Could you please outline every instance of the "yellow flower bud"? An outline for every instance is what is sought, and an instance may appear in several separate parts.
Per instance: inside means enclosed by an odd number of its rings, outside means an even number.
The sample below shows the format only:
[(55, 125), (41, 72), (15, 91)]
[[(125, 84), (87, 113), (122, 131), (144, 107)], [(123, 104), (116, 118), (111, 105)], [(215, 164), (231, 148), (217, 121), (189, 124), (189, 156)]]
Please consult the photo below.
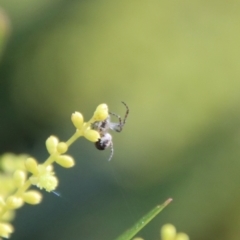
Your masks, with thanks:
[(33, 158), (28, 158), (25, 162), (25, 166), (28, 171), (35, 175), (39, 174), (38, 173), (38, 166), (37, 161)]
[(13, 220), (15, 217), (15, 211), (13, 210), (8, 210), (1, 218), (1, 220), (5, 222), (9, 222)]
[(21, 198), (14, 196), (9, 196), (6, 200), (6, 204), (7, 208), (12, 209), (20, 208), (23, 204), (23, 200)]
[(11, 233), (14, 231), (13, 227), (11, 227), (13, 226), (7, 223), (0, 223), (0, 236), (5, 238), (9, 238)]
[(10, 153), (5, 153), (5, 154), (1, 156), (1, 169), (5, 171), (4, 172), (13, 174), (12, 173), (16, 170), (19, 169), (21, 170), (24, 170), (24, 162), (27, 158), (27, 155), (23, 154), (17, 155)]
[[(53, 172), (54, 169), (53, 165), (48, 165), (46, 168), (47, 171), (49, 172)], [(38, 166), (40, 167), (38, 168), (43, 169), (43, 166), (41, 165)], [(41, 171), (42, 171), (42, 170), (41, 169)], [(54, 174), (55, 173), (53, 173), (53, 174)]]
[(72, 114), (71, 119), (74, 125), (77, 129), (81, 129), (83, 125), (83, 119), (84, 121), (82, 114), (78, 112), (76, 112)]
[(5, 206), (5, 202), (2, 196), (0, 196), (0, 209)]
[(90, 141), (93, 142), (97, 142), (98, 140), (99, 138), (100, 140), (100, 134), (96, 131), (89, 128), (88, 129), (84, 131), (84, 137)]
[(37, 191), (31, 190), (32, 191), (25, 192), (23, 195), (23, 199), (26, 203), (36, 205), (34, 204), (39, 204), (41, 202), (42, 198), (42, 197), (41, 193)]
[(105, 120), (108, 116), (109, 115), (108, 110), (108, 106), (105, 104), (100, 104), (97, 108), (95, 112), (94, 111), (93, 119), (92, 117), (93, 122), (97, 121), (101, 121)]
[(58, 156), (55, 161), (60, 165), (63, 167), (68, 168), (73, 167), (75, 163), (74, 164), (74, 160), (71, 156), (65, 155), (61, 155), (63, 156)]
[(161, 229), (161, 236), (162, 240), (174, 240), (176, 235), (176, 231), (175, 227), (171, 224), (165, 224)]
[(61, 154), (65, 153), (68, 149), (68, 147), (66, 143), (65, 142), (62, 142), (58, 143), (57, 147), (57, 151)]
[(189, 236), (187, 234), (183, 233), (178, 233), (176, 236), (175, 240), (189, 240)]
[(46, 146), (49, 153), (49, 154), (53, 154), (56, 150), (58, 142), (59, 142), (58, 138), (54, 136), (50, 136), (46, 141)]
[(16, 170), (13, 175), (13, 177), (15, 184), (18, 188), (21, 187), (24, 183), (26, 179), (26, 173), (24, 171), (20, 170)]

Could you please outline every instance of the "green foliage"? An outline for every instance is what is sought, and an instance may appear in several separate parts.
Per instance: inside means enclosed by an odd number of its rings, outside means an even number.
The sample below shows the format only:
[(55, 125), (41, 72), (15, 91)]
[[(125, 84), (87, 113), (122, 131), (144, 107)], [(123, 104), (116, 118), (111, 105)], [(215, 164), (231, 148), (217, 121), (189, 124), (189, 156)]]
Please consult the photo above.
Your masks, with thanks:
[(169, 199), (161, 205), (157, 206), (153, 209), (150, 211), (143, 217), (132, 227), (116, 239), (117, 240), (129, 240), (131, 239), (144, 227), (154, 218), (173, 200), (171, 199)]
[(6, 43), (6, 40), (8, 36), (10, 28), (9, 21), (7, 16), (3, 10), (1, 9), (1, 5), (0, 8), (0, 58), (2, 54)]

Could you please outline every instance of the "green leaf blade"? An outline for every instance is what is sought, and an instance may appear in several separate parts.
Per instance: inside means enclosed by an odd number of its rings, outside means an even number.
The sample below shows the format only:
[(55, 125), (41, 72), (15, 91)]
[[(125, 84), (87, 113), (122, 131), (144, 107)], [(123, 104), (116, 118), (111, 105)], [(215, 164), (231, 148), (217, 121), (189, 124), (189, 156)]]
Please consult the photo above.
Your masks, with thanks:
[(120, 236), (116, 239), (114, 240), (129, 240), (131, 239), (144, 227), (154, 218), (173, 200), (170, 198), (167, 200), (161, 205), (156, 206), (155, 208), (150, 211), (144, 216), (131, 228), (125, 232)]

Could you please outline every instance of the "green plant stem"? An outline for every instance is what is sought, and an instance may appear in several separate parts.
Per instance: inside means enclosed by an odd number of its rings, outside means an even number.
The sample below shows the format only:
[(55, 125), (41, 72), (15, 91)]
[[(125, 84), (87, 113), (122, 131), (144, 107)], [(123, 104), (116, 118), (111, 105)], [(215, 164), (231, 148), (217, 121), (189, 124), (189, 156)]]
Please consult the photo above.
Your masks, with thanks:
[(78, 129), (66, 142), (66, 143), (68, 147), (80, 137), (82, 136), (82, 134)]

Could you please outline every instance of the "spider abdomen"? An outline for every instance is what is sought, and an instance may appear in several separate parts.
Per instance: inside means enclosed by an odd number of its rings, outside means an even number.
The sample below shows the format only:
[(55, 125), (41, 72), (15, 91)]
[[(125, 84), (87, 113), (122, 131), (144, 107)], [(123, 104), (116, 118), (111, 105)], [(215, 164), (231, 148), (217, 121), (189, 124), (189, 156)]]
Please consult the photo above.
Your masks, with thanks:
[(96, 143), (95, 141), (95, 145), (98, 150), (104, 150), (109, 147), (112, 143), (112, 137), (109, 133), (105, 133)]

